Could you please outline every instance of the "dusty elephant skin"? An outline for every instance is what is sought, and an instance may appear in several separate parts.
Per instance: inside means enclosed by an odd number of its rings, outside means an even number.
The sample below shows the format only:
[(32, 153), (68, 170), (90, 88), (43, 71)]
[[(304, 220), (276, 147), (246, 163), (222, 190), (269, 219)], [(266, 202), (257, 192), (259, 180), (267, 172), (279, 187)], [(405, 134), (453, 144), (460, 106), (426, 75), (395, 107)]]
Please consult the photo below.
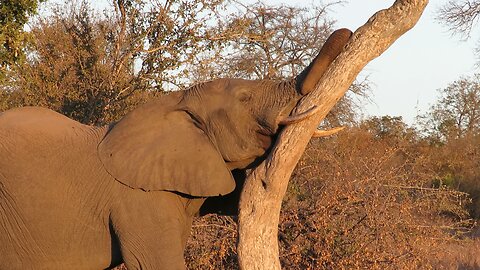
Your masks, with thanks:
[(221, 79), (199, 85), (159, 98), (134, 110), (118, 122), (106, 127), (95, 127), (83, 125), (50, 110), (34, 107), (19, 108), (0, 114), (0, 269), (107, 269), (124, 262), (129, 269), (185, 269), (183, 251), (193, 218), (207, 197), (230, 194), (236, 186), (230, 171), (247, 167), (270, 148), (281, 119), (288, 115), (300, 98), (311, 91), (328, 66), (343, 48), (351, 33), (343, 28), (332, 35), (312, 64), (296, 78), (282, 82), (233, 79)]

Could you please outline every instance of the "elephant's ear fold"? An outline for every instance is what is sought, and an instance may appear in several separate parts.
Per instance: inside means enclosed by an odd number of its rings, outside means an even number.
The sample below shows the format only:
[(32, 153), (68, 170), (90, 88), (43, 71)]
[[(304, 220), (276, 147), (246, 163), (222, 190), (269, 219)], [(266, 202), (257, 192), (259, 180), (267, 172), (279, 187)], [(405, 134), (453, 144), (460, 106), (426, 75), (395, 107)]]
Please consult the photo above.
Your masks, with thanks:
[(230, 193), (235, 187), (235, 183), (222, 157), (203, 131), (196, 126), (187, 112), (174, 110), (165, 104), (148, 104), (130, 113), (113, 127), (100, 144), (98, 149), (100, 158), (105, 168), (115, 179), (128, 186), (148, 191), (157, 190), (175, 191), (194, 196), (216, 196)]

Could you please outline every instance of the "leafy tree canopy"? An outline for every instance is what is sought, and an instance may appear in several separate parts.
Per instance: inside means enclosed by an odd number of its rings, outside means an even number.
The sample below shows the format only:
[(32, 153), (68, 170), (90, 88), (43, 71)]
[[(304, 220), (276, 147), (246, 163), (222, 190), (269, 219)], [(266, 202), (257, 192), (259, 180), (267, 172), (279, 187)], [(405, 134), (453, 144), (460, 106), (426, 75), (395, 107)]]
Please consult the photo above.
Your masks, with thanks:
[(36, 13), (39, 2), (43, 2), (46, 0), (2, 0), (0, 7), (0, 65), (1, 71), (0, 76), (4, 74), (4, 70), (9, 66), (23, 59), (24, 55), (22, 50), (28, 38), (28, 34), (24, 30), (24, 25), (27, 23), (30, 16)]
[(433, 141), (447, 141), (451, 139), (455, 139), (480, 134), (480, 75), (462, 78), (452, 83), (445, 88), (439, 90), (440, 97), (436, 103), (432, 105), (428, 113), (420, 117), (420, 123)]

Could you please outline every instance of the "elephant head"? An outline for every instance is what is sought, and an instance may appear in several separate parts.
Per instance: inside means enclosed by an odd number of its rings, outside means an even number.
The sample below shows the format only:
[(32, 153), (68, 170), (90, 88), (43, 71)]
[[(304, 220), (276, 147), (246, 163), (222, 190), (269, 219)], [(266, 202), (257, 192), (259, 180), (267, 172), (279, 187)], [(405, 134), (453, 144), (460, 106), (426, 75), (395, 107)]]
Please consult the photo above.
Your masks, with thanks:
[(99, 146), (99, 155), (107, 171), (116, 179), (129, 187), (147, 190), (167, 190), (195, 196), (214, 196), (228, 194), (236, 187), (230, 170), (248, 167), (256, 159), (263, 156), (271, 146), (282, 119), (288, 116), (300, 98), (312, 91), (330, 64), (342, 50), (351, 35), (348, 29), (340, 29), (331, 35), (316, 58), (300, 75), (285, 81), (262, 80), (220, 79), (195, 85), (184, 91), (174, 92), (144, 105), (130, 113), (112, 127)]

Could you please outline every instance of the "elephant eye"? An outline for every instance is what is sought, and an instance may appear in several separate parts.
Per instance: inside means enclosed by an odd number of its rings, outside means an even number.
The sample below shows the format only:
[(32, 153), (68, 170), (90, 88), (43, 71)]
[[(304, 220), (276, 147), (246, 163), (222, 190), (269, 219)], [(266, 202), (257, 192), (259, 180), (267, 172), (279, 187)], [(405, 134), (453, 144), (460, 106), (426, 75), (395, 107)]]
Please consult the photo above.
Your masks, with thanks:
[(242, 93), (239, 97), (239, 101), (241, 102), (245, 102), (243, 103), (249, 102), (252, 98), (251, 94), (246, 92)]

